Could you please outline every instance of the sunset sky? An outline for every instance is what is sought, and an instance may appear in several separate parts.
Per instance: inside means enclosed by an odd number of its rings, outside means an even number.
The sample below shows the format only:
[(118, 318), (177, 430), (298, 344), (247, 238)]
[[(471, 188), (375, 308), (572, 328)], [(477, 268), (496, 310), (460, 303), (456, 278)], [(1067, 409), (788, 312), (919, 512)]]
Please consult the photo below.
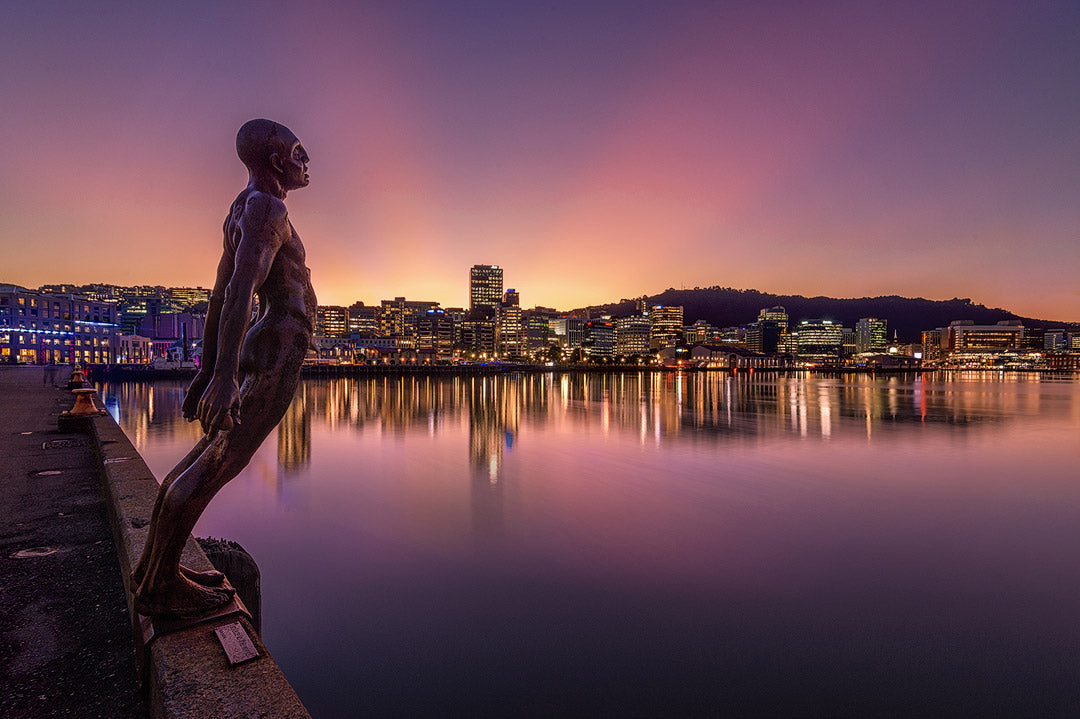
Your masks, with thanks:
[(248, 177), (233, 150), (236, 128), (252, 117), (269, 117), (293, 128), (311, 154), (311, 185), (286, 199), (322, 304), (373, 303), (396, 296), (466, 306), (469, 266), (498, 263), (524, 304), (570, 308), (681, 287), (717, 285), (803, 295), (961, 297), (1043, 319), (1080, 321), (1080, 2), (828, 2), (478, 2), (391, 0), (384, 2), (2, 2), (0, 30), (0, 125), (8, 142), (0, 172), (0, 281), (32, 287), (51, 282), (210, 286), (221, 245), (221, 222)]

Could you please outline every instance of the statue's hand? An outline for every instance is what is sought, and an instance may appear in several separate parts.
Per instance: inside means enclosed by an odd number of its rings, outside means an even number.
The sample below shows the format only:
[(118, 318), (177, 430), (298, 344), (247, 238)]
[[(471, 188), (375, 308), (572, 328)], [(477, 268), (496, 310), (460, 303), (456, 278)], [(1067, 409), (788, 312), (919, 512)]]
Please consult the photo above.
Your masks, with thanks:
[(232, 379), (215, 377), (209, 384), (199, 400), (197, 414), (204, 430), (208, 436), (213, 437), (220, 430), (231, 430), (235, 424), (239, 424), (240, 395), (239, 388), (236, 381)]
[(190, 422), (197, 419), (199, 402), (204, 392), (212, 377), (211, 373), (205, 373), (200, 370), (195, 376), (188, 388), (182, 406), (182, 415), (186, 421)]

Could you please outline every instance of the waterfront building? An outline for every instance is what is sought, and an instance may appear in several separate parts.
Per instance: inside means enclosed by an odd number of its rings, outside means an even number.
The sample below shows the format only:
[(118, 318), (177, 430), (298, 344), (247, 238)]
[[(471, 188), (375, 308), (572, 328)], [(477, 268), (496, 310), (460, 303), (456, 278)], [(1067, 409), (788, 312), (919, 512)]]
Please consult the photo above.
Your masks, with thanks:
[(452, 359), (454, 349), (454, 322), (447, 314), (445, 310), (437, 308), (430, 308), (416, 320), (417, 330), (417, 339), (416, 346), (419, 351), (430, 353), (436, 361)]
[(612, 358), (615, 353), (615, 324), (608, 318), (584, 321), (583, 332), (582, 348), (587, 355), (594, 358), (600, 357), (605, 358)]
[(976, 353), (993, 353), (1019, 350), (1021, 347), (1025, 329), (1020, 322), (1015, 320), (999, 322), (995, 325), (977, 325), (971, 320), (959, 320), (951, 323), (948, 329), (948, 349), (951, 354)]
[(678, 344), (683, 340), (684, 307), (680, 306), (668, 305), (658, 305), (652, 307), (650, 313), (651, 326), (650, 349), (660, 349)]
[(348, 328), (350, 336), (365, 337), (373, 338), (379, 336), (379, 319), (382, 307), (372, 306), (366, 306), (363, 302), (359, 301), (348, 307)]
[(757, 320), (746, 327), (744, 335), (746, 347), (751, 351), (762, 353), (777, 353), (789, 351), (788, 342), (790, 333), (789, 317), (783, 305), (760, 309)]
[[(169, 357), (173, 359), (190, 359), (195, 356), (197, 347), (204, 338), (205, 324), (204, 314), (180, 313), (163, 313), (144, 316), (136, 329), (136, 335), (151, 339), (153, 357)], [(117, 356), (119, 362), (120, 353), (118, 349)]]
[(584, 319), (570, 316), (563, 316), (549, 320), (549, 324), (560, 347), (569, 350), (582, 348)]
[(351, 338), (335, 336), (321, 336), (317, 335), (313, 337), (314, 351), (314, 359), (309, 355), (307, 362), (314, 360), (316, 364), (339, 364), (343, 363), (350, 364), (354, 361), (356, 354), (355, 344)]
[(471, 359), (480, 359), (484, 360), (494, 358), (496, 350), (496, 323), (495, 318), (483, 309), (468, 312), (465, 319), (461, 324), (461, 337), (460, 346), (463, 352)]
[(1061, 351), (1067, 348), (1066, 332), (1059, 330), (1057, 331), (1048, 331), (1044, 333), (1043, 340), (1043, 348), (1052, 351)]
[(772, 354), (779, 352), (781, 339), (784, 333), (783, 325), (775, 320), (760, 320), (747, 326), (745, 330), (745, 342), (748, 349), (753, 352)]
[(839, 324), (827, 319), (810, 319), (803, 320), (798, 324), (796, 345), (799, 358), (805, 361), (817, 362), (838, 361), (842, 352), (844, 328)]
[(150, 338), (137, 335), (120, 335), (117, 339), (117, 344), (115, 356), (115, 361), (120, 364), (149, 364), (154, 357), (154, 341)]
[(688, 354), (677, 351), (684, 348), (669, 348), (661, 351), (661, 360), (667, 365), (674, 359), (677, 365), (678, 357), (682, 358), (684, 364), (702, 368), (719, 369), (754, 369), (781, 368), (790, 366), (790, 358), (775, 354), (768, 354), (753, 352), (745, 348), (722, 345), (712, 345), (704, 344), (690, 347)]
[(921, 341), (923, 354), (922, 359), (929, 362), (935, 362), (941, 359), (943, 355), (943, 349), (942, 342), (943, 332), (948, 333), (941, 328), (931, 330), (924, 330), (921, 334)]
[(117, 307), (114, 303), (97, 301), (75, 295), (44, 293), (15, 285), (3, 284), (0, 288), (0, 362), (40, 364), (70, 362), (107, 364), (115, 361), (115, 354), (121, 333), (117, 321)]
[(316, 312), (316, 324), (315, 335), (320, 337), (335, 338), (344, 338), (350, 336), (349, 319), (349, 310), (342, 306), (318, 305)]
[(615, 354), (624, 356), (648, 354), (652, 326), (649, 316), (641, 314), (637, 314), (615, 319)]
[(855, 348), (855, 353), (880, 353), (885, 351), (887, 344), (887, 321), (871, 317), (859, 319), (856, 323), (854, 332)]
[(351, 337), (350, 341), (353, 347), (357, 361), (369, 361), (376, 362), (385, 360), (393, 357), (397, 357), (403, 348), (399, 340), (391, 338), (373, 337)]
[(847, 328), (843, 328), (841, 356), (845, 358), (849, 358), (856, 354), (856, 334), (855, 330)]
[(520, 305), (520, 295), (513, 289), (508, 289), (504, 294), (499, 306), (496, 327), (496, 342), (498, 354), (503, 357), (516, 358), (522, 357), (526, 348), (523, 330), (522, 311)]
[(526, 353), (530, 355), (547, 348), (556, 343), (555, 334), (549, 323), (551, 318), (555, 317), (557, 313), (553, 310), (538, 307), (531, 310), (522, 310), (522, 320), (526, 349)]
[(1071, 352), (1048, 352), (1045, 356), (1045, 365), (1047, 369), (1066, 371), (1076, 371), (1080, 370), (1080, 351), (1073, 351)]
[(1046, 329), (1042, 328), (1031, 328), (1025, 327), (1020, 342), (1020, 348), (1025, 352), (1039, 352), (1044, 349)]
[(867, 369), (917, 369), (921, 363), (919, 359), (912, 354), (885, 352), (887, 353), (861, 353), (855, 361), (855, 366)]
[(431, 301), (410, 301), (402, 297), (397, 297), (392, 300), (382, 300), (379, 321), (380, 325), (379, 336), (393, 338), (400, 340), (403, 346), (415, 347), (417, 333), (416, 324), (418, 318), (424, 315), (428, 309), (437, 308), (440, 303)]

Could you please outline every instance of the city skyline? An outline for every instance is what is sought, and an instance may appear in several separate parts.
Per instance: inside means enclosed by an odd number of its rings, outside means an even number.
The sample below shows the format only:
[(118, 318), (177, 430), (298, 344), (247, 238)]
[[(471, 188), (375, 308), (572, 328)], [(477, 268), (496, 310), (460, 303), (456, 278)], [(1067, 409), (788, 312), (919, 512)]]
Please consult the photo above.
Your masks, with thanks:
[(715, 285), (808, 296), (970, 297), (977, 303), (1051, 321), (1080, 320), (1080, 206), (1080, 84), (1077, 80), (1079, 7), (1071, 3), (844, 4), (598, 3), (517, 8), (480, 2), (462, 5), (368, 3), (351, 9), (320, 2), (299, 13), (278, 2), (253, 18), (242, 4), (201, 8), (9, 6), (0, 32), (5, 125), (16, 142), (0, 181), (0, 246), (6, 255), (1, 280), (31, 287), (54, 282), (210, 286), (224, 213), (245, 179), (231, 146), (236, 127), (254, 115), (276, 118), (296, 131), (311, 154), (311, 186), (286, 201), (305, 243), (320, 303), (335, 306), (396, 296), (439, 297), (446, 306), (468, 306), (468, 286), (458, 269), (479, 260), (500, 264), (527, 306), (583, 307), (680, 287)]

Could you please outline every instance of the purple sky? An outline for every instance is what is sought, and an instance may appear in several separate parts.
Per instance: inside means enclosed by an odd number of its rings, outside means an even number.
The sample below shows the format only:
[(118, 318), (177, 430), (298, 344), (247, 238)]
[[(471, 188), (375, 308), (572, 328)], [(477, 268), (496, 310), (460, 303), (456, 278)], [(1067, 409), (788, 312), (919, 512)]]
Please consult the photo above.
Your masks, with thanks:
[(1080, 2), (547, 2), (523, 6), (506, 2), (252, 3), (43, 2), (5, 2), (0, 30), (0, 122), (11, 139), (0, 176), (0, 281), (33, 286), (48, 282), (211, 285), (225, 210), (247, 178), (232, 149), (236, 128), (261, 115), (288, 124), (311, 153), (311, 185), (287, 198), (293, 221), (304, 240), (316, 289), (323, 304), (369, 303), (396, 296), (466, 305), (468, 266), (498, 263), (526, 306), (573, 307), (681, 287), (718, 285), (806, 295), (963, 297), (1045, 319), (1080, 321)]

